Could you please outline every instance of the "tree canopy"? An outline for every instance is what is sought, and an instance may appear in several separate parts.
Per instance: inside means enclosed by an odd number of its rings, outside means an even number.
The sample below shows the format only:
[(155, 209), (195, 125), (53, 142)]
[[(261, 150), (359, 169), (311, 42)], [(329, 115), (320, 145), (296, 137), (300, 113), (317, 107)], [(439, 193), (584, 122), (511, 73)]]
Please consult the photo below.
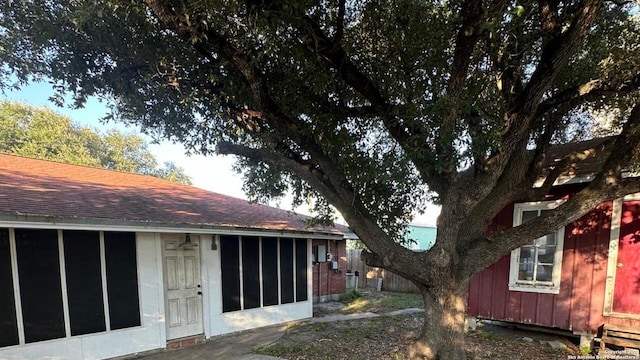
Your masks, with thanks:
[[(414, 282), (423, 293), (428, 319), (414, 355), (430, 358), (464, 358), (461, 348), (466, 289), (470, 277), (509, 251), (582, 216), (600, 202), (640, 190), (638, 178), (622, 176), (640, 145), (640, 40), (637, 3), (626, 1), (579, 0), (493, 1), (466, 0), (445, 2), (405, 0), (329, 1), (167, 1), (28, 1), (14, 0), (2, 6), (0, 41), (0, 84), (14, 87), (33, 79), (52, 78), (59, 90), (73, 92), (78, 107), (91, 95), (111, 100), (111, 119), (138, 124), (146, 131), (178, 140), (194, 151), (239, 155), (247, 172), (247, 189), (256, 196), (272, 196), (291, 186), (300, 199), (318, 195), (320, 209), (333, 204), (369, 249), (367, 262), (399, 273)], [(512, 202), (541, 200), (565, 170), (585, 158), (598, 159), (593, 180), (558, 208), (520, 226), (488, 233), (488, 226), (499, 211)], [(415, 253), (397, 244), (405, 224), (429, 199), (442, 205), (436, 244), (429, 252)], [(591, 137), (602, 113), (611, 114), (608, 128), (616, 134), (598, 146), (557, 160), (548, 157), (551, 144)], [(17, 85), (10, 82), (12, 74), (19, 78)]]
[(3, 101), (0, 105), (0, 136), (3, 140), (0, 144), (0, 152), (87, 166), (99, 167), (121, 171), (151, 175), (184, 184), (191, 184), (190, 178), (185, 174), (183, 169), (170, 161), (160, 167), (144, 139), (136, 134), (126, 134), (116, 130), (110, 130), (104, 133), (86, 126), (79, 126), (69, 118), (47, 108), (39, 108), (15, 102)]

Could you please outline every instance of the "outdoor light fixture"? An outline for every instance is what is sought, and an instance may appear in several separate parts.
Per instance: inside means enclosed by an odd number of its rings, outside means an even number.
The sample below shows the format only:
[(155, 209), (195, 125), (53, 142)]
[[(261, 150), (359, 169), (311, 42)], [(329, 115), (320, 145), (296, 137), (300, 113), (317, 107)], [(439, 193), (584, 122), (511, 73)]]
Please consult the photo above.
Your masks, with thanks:
[(198, 246), (198, 244), (194, 243), (191, 242), (191, 238), (189, 233), (187, 233), (185, 237), (185, 241), (178, 246), (187, 249), (191, 249)]

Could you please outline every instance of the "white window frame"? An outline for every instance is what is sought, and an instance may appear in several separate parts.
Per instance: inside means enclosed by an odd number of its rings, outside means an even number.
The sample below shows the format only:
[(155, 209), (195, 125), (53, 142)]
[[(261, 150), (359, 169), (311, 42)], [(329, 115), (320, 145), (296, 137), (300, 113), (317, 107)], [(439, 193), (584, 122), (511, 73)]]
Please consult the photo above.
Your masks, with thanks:
[[(556, 245), (556, 250), (554, 256), (554, 261), (552, 281), (549, 283), (545, 282), (522, 280), (518, 280), (520, 251), (520, 248), (516, 249), (511, 252), (510, 270), (509, 277), (509, 291), (515, 291), (558, 294), (560, 290), (564, 241), (564, 227), (555, 231)], [(522, 203), (514, 205), (513, 225), (514, 227), (522, 224), (522, 215), (524, 211), (545, 210), (554, 209), (565, 201), (563, 200), (557, 200), (555, 201), (549, 201)]]

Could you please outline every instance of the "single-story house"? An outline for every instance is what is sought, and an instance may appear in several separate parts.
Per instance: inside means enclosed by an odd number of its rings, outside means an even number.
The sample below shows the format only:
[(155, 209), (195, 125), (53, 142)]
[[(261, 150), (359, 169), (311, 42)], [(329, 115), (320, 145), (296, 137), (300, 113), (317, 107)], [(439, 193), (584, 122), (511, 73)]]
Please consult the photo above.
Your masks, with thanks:
[[(468, 316), (569, 330), (588, 339), (597, 333), (604, 324), (640, 329), (640, 195), (630, 195), (615, 200), (602, 203), (582, 218), (552, 233), (537, 239), (505, 256), (474, 277), (469, 285)], [(492, 230), (519, 225), (558, 205), (565, 199), (578, 191), (591, 181), (595, 164), (593, 160), (586, 160), (576, 164), (572, 171), (560, 177), (545, 201), (530, 203), (515, 203), (502, 210), (493, 221)], [(596, 139), (552, 147), (551, 161), (574, 151), (586, 150), (601, 143), (604, 139)]]
[(163, 348), (179, 348), (216, 335), (312, 317), (312, 299), (345, 292), (346, 259), (344, 238), (349, 229), (342, 226), (309, 228), (301, 215), (153, 177), (0, 154), (0, 328), (0, 359), (99, 359), (130, 355)]

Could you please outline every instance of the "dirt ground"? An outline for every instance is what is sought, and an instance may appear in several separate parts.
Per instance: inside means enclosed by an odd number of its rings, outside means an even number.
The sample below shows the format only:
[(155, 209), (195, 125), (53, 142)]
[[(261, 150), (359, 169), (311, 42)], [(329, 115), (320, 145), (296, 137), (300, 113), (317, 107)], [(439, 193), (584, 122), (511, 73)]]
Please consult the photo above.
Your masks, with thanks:
[[(423, 318), (422, 314), (392, 316), (385, 315), (373, 318), (323, 323), (303, 323), (292, 326), (280, 340), (268, 347), (260, 350), (260, 353), (293, 360), (312, 359), (332, 360), (407, 359), (407, 349), (420, 333)], [(571, 339), (547, 333), (526, 331), (490, 324), (480, 323), (476, 331), (467, 333), (465, 347), (468, 359), (494, 359), (498, 360), (527, 359), (567, 359), (569, 355), (579, 355), (580, 351)], [(345, 305), (340, 303), (327, 303), (314, 308), (314, 317), (340, 313)], [(553, 349), (545, 342), (557, 339), (568, 347), (562, 350)], [(383, 307), (380, 313), (385, 313), (387, 309)]]

